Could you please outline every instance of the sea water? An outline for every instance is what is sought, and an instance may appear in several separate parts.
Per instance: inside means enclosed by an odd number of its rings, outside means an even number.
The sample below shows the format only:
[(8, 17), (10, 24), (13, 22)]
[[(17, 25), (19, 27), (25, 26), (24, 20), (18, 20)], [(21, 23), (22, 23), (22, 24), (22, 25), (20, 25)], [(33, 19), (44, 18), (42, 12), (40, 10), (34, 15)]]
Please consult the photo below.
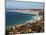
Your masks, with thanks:
[(20, 26), (20, 24), (24, 24), (27, 20), (33, 20), (35, 16), (36, 15), (30, 14), (26, 14), (17, 12), (13, 12), (9, 11), (10, 12), (6, 11), (5, 13), (6, 19), (6, 27), (7, 27), (19, 24)]

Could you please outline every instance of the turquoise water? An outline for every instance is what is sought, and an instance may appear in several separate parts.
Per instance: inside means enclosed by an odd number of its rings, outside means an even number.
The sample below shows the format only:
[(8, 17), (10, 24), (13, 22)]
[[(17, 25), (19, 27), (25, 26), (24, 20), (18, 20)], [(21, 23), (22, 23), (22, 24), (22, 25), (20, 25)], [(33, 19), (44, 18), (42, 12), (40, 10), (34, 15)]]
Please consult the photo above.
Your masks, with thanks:
[(5, 16), (6, 14), (6, 26), (10, 26), (18, 24), (23, 24), (25, 21), (34, 19), (33, 15), (34, 16), (36, 15), (28, 14), (21, 13), (15, 12), (10, 12), (6, 11)]

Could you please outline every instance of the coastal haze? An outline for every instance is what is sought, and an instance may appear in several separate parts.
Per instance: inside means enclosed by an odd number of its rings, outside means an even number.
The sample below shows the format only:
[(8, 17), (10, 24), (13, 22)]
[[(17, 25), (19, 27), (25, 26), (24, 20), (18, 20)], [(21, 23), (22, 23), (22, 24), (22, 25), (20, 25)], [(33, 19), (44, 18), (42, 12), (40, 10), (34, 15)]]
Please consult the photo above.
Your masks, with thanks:
[(6, 9), (43, 9), (43, 7), (44, 3), (39, 2), (41, 3), (32, 2), (28, 2), (24, 1), (26, 2), (22, 2), (16, 1), (17, 2), (13, 1), (6, 1)]

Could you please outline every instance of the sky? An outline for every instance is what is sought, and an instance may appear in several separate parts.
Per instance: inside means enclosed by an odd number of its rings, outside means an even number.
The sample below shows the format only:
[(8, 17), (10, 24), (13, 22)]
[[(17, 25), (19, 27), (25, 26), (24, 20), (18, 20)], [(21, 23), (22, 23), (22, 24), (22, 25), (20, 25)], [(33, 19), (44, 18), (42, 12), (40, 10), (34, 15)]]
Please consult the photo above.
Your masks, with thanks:
[(28, 2), (23, 2), (11, 1), (6, 1), (6, 9), (43, 9), (43, 5), (45, 4), (38, 2), (40, 3)]

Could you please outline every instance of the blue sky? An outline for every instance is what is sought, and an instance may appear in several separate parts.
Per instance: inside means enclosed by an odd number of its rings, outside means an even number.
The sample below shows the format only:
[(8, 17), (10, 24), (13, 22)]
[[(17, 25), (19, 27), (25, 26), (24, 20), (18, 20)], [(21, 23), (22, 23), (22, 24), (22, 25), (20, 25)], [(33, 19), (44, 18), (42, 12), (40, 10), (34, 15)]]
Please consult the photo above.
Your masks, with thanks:
[(23, 2), (11, 1), (6, 1), (6, 9), (43, 9), (43, 3), (39, 3), (41, 2), (38, 3), (28, 2)]

